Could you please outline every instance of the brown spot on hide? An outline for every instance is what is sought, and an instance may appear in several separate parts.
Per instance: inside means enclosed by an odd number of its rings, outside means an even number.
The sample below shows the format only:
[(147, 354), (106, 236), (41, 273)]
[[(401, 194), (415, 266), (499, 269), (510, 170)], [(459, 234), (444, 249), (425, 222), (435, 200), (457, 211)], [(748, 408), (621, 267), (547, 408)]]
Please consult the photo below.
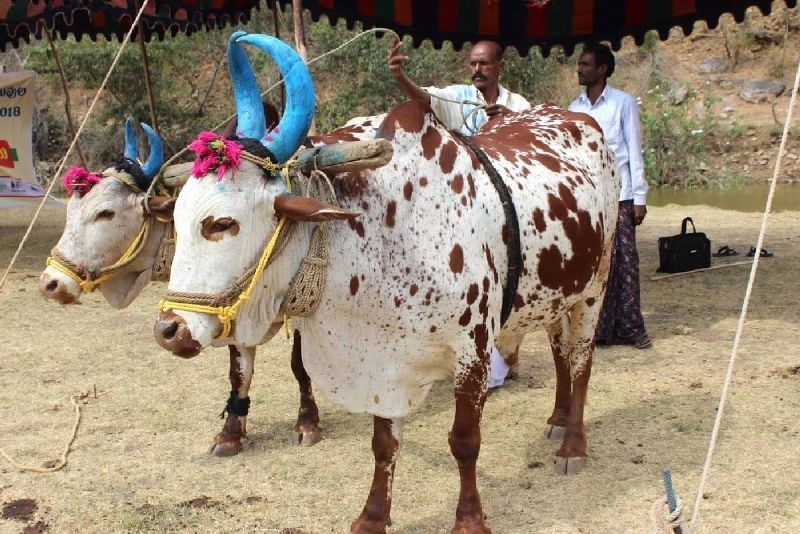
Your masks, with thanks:
[(423, 156), (427, 161), (433, 158), (439, 146), (441, 145), (442, 137), (440, 133), (436, 128), (429, 126), (423, 135), (421, 140), (423, 151)]
[(460, 273), (463, 271), (464, 263), (463, 248), (458, 244), (456, 244), (451, 251), (449, 263), (451, 271), (454, 273)]
[(387, 207), (386, 220), (386, 224), (392, 229), (395, 225), (396, 203), (397, 202), (393, 200), (388, 203)]
[(400, 307), (402, 305), (403, 301), (402, 299), (396, 296), (394, 298), (394, 302), (396, 307)]
[(355, 134), (364, 132), (364, 128), (359, 125), (349, 125), (334, 130), (328, 133), (312, 136), (309, 138), (314, 146), (322, 144), (328, 145), (346, 142), (358, 141), (359, 139)]
[(494, 275), (494, 282), (497, 283), (499, 279), (497, 271), (493, 261), (493, 256), (488, 246), (484, 244), (484, 249), (488, 266), (490, 270)]
[[(462, 174), (456, 174), (450, 184), (452, 189), (456, 194), (460, 194), (462, 192), (464, 183)], [(461, 203), (465, 205), (465, 201)]]
[(428, 183), (428, 179), (424, 176), (419, 178), (419, 183), (421, 187), (426, 187)]
[(452, 172), (457, 154), (457, 145), (452, 141), (448, 141), (443, 147), (441, 151), (439, 163), (444, 174), (448, 174)]
[(588, 298), (586, 301), (587, 306), (591, 307), (592, 306), (593, 306), (596, 301), (596, 299), (594, 298)]
[(544, 165), (549, 170), (556, 173), (561, 171), (561, 165), (559, 160), (552, 156), (547, 154), (536, 154), (535, 159)]
[(359, 287), (359, 281), (358, 277), (354, 275), (351, 278), (349, 286), (351, 295), (355, 296), (357, 294)]
[(408, 201), (410, 201), (412, 196), (413, 190), (413, 184), (410, 183), (412, 182), (406, 182), (403, 191), (404, 198)]
[(604, 242), (604, 233), (601, 220), (592, 225), (589, 212), (578, 209), (576, 199), (568, 188), (562, 184), (559, 188), (559, 198), (551, 193), (548, 198), (551, 219), (561, 221), (565, 234), (571, 245), (572, 253), (571, 258), (565, 258), (564, 253), (554, 244), (540, 251), (538, 270), (539, 278), (544, 286), (560, 291), (565, 296), (580, 293), (586, 286), (598, 268)]
[(469, 323), (471, 319), (471, 310), (468, 306), (462, 314), (459, 319), (459, 325), (463, 326), (467, 326)]
[(479, 293), (479, 289), (477, 284), (474, 283), (470, 285), (467, 294), (467, 303), (471, 305), (477, 298)]
[(515, 296), (513, 303), (513, 307), (516, 312), (524, 306), (524, 300), (522, 296), (518, 293)]
[(432, 333), (435, 333), (437, 329), (438, 328), (434, 325), (432, 325), (429, 330), (431, 334)]
[(347, 219), (347, 222), (349, 227), (356, 232), (359, 236), (363, 238), (365, 234), (364, 226), (360, 220)]
[(468, 186), (469, 190), (469, 197), (473, 199), (476, 197), (476, 192), (474, 180), (472, 174), (468, 174), (467, 177)]
[(587, 144), (588, 148), (593, 151), (597, 151), (598, 149), (598, 143), (594, 141), (592, 141)]
[(414, 296), (418, 291), (418, 286), (414, 283), (412, 283), (409, 289), (409, 292), (411, 296)]
[(431, 112), (429, 105), (420, 102), (416, 100), (411, 100), (402, 103), (391, 110), (387, 115), (377, 131), (375, 137), (389, 140), (393, 140), (398, 127), (402, 130), (411, 133), (417, 133), (421, 131), (424, 124), (424, 119), (426, 114)]
[(363, 197), (369, 187), (369, 182), (360, 171), (354, 171), (346, 174), (340, 179), (333, 181), (338, 200), (347, 199), (358, 199)]
[(535, 227), (538, 233), (543, 233), (546, 229), (546, 223), (542, 209), (536, 208), (533, 214), (533, 219)]

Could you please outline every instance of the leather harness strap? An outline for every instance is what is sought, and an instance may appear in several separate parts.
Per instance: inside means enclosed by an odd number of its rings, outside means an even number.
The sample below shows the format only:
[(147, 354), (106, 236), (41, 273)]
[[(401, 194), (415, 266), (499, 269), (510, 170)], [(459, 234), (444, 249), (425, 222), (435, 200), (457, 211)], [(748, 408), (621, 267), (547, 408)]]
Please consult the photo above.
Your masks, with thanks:
[(462, 141), (472, 150), (484, 167), (500, 198), (508, 229), (507, 259), (508, 263), (506, 282), (504, 286), (501, 319), (501, 327), (505, 324), (510, 314), (518, 286), (521, 267), (521, 248), (519, 224), (516, 211), (511, 194), (509, 189), (484, 151), (469, 137), (457, 134)]

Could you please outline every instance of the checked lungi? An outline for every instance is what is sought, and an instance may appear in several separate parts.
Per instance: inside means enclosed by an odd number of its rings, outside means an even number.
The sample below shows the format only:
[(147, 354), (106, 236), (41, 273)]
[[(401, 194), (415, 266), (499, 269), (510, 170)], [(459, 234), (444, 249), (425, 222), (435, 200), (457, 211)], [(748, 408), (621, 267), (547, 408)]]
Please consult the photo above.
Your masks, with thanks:
[(616, 231), (612, 249), (610, 273), (599, 321), (596, 328), (596, 344), (633, 344), (644, 336), (646, 332), (640, 306), (639, 258), (636, 246), (636, 236), (634, 220), (633, 200), (620, 201)]

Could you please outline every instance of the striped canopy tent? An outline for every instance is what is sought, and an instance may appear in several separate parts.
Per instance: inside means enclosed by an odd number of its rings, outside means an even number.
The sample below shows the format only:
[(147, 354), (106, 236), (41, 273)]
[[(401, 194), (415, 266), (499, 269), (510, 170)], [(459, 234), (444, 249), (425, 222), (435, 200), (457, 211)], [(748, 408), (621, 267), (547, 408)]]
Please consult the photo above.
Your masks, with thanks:
[[(447, 40), (458, 50), (466, 43), (486, 39), (497, 41), (502, 45), (514, 47), (524, 56), (532, 46), (538, 46), (544, 55), (548, 55), (552, 47), (560, 46), (570, 55), (577, 44), (589, 41), (609, 41), (616, 50), (625, 36), (633, 36), (637, 44), (641, 44), (647, 31), (656, 30), (662, 39), (667, 39), (671, 27), (680, 26), (687, 35), (697, 21), (703, 20), (712, 28), (716, 26), (722, 13), (732, 13), (736, 21), (741, 22), (748, 7), (757, 6), (766, 14), (770, 12), (772, 0), (303, 0), (303, 7), (309, 11), (315, 21), (325, 14), (332, 24), (343, 18), (350, 29), (356, 21), (362, 22), (365, 28), (383, 27), (391, 29), (403, 36), (411, 36), (415, 48), (424, 40), (431, 40), (437, 49)], [(788, 7), (795, 7), (798, 0), (784, 0)], [(279, 0), (283, 5), (292, 4), (291, 0)]]
[[(30, 43), (31, 39), (41, 39), (45, 28), (53, 35), (64, 39), (71, 34), (79, 41), (85, 35), (95, 41), (100, 34), (108, 39), (115, 37), (121, 41), (129, 29), (141, 5), (140, 0), (0, 0), (0, 52), (9, 45), (16, 48), (24, 41)], [(142, 23), (132, 35), (135, 40), (141, 27), (145, 42), (155, 36), (162, 40), (168, 33), (173, 36), (179, 32), (190, 34), (203, 29), (208, 30), (247, 22), (253, 8), (258, 6), (260, 0), (150, 0), (142, 16)]]

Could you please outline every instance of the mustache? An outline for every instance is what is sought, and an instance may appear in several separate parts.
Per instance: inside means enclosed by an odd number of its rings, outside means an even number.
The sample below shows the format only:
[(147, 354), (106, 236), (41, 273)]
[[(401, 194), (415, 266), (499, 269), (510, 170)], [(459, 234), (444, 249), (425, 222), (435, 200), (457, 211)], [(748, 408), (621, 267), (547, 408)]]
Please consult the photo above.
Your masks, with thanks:
[(479, 80), (486, 80), (487, 78), (486, 76), (479, 72), (475, 74), (474, 74), (471, 79), (474, 81)]

